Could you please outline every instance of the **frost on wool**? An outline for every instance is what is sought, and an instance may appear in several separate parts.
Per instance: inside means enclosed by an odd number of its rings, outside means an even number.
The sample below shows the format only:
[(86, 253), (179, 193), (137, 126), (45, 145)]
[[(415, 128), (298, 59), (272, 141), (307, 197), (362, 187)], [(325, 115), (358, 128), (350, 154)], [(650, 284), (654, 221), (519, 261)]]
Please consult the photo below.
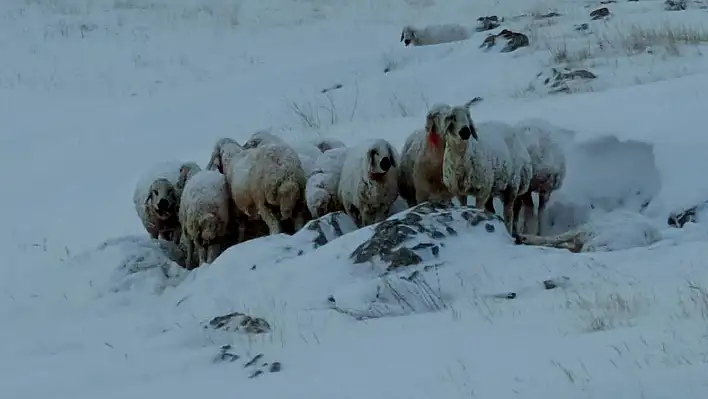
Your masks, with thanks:
[(391, 205), (398, 198), (397, 169), (400, 160), (398, 154), (388, 141), (381, 139), (370, 139), (354, 147), (349, 148), (345, 156), (338, 190), (339, 198), (346, 213), (361, 227), (382, 221), (387, 218)]
[(322, 152), (317, 146), (316, 144), (306, 141), (296, 141), (290, 142), (265, 130), (260, 130), (251, 135), (251, 137), (244, 143), (243, 148), (246, 149), (253, 149), (265, 144), (285, 144), (290, 146), (297, 154), (300, 159), (303, 169), (306, 175), (310, 175), (313, 171), (315, 162)]
[[(506, 139), (514, 134), (513, 127), (501, 122), (491, 121), (477, 124), (473, 124), (466, 107), (456, 106), (447, 118), (448, 133), (443, 164), (443, 181), (450, 191), (465, 205), (467, 195), (474, 195), (478, 209), (483, 207), (494, 213), (493, 198), (500, 195), (504, 206), (504, 219), (509, 232), (513, 232), (513, 213), (514, 203), (521, 185), (521, 178), (517, 162), (513, 159), (514, 154), (510, 150)], [(478, 139), (471, 138), (470, 131), (476, 132)]]
[(313, 173), (308, 177), (305, 192), (305, 197), (307, 205), (312, 217), (317, 218), (329, 213), (343, 210), (337, 193), (342, 169), (347, 150), (344, 146), (328, 150), (322, 153), (315, 163)]
[[(229, 207), (230, 197), (225, 176), (217, 171), (209, 170), (204, 170), (196, 173), (186, 181), (182, 195), (179, 213), (179, 218), (183, 231), (182, 238), (186, 246), (187, 267), (191, 269), (205, 263), (212, 263), (224, 248), (221, 243), (229, 236)], [(191, 173), (188, 168), (183, 168), (183, 174)]]
[(179, 178), (180, 169), (185, 162), (177, 161), (164, 161), (156, 164), (144, 173), (137, 181), (133, 197), (135, 209), (144, 227), (152, 238), (161, 238), (179, 243), (181, 232), (178, 217), (179, 197), (175, 186)]
[(295, 230), (299, 230), (305, 223), (307, 216), (303, 196), (305, 185), (305, 176), (299, 156), (289, 145), (280, 143), (268, 144), (261, 144), (254, 148), (244, 149), (233, 140), (221, 139), (215, 147), (209, 164), (220, 166), (230, 188), (232, 199), (238, 211), (253, 219), (261, 219), (267, 224), (271, 234), (277, 234), (283, 231), (281, 221), (292, 220)]
[[(545, 208), (550, 200), (551, 193), (561, 188), (566, 175), (566, 157), (562, 143), (573, 136), (573, 132), (560, 128), (540, 119), (530, 118), (517, 123), (515, 129), (520, 132), (520, 136), (528, 151), (531, 162), (533, 174), (527, 193), (519, 199), (523, 205), (525, 222), (523, 231), (529, 234), (534, 212), (534, 206), (532, 192), (538, 193), (539, 197), (538, 212), (536, 216), (536, 234), (542, 235), (542, 219)], [(523, 206), (519, 203), (516, 208)]]
[(439, 24), (435, 25), (429, 25), (422, 28), (417, 28), (407, 24), (402, 30), (400, 40), (406, 46), (412, 45), (417, 46), (432, 45), (466, 40), (470, 38), (472, 34), (470, 30), (459, 24)]
[(448, 104), (439, 103), (432, 106), (426, 116), (426, 127), (415, 131), (407, 138), (401, 153), (400, 166), (398, 170), (398, 185), (400, 194), (410, 207), (426, 201), (449, 201), (453, 196), (442, 181), (442, 169), (446, 130), (444, 124), (445, 117), (449, 114), (452, 108)]

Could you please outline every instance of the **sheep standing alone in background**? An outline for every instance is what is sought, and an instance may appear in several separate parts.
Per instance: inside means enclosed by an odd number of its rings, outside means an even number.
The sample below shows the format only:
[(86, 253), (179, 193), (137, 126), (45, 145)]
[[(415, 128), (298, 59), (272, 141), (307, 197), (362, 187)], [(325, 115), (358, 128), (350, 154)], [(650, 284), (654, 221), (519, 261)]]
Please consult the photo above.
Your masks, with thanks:
[[(494, 212), (493, 200), (494, 196), (500, 196), (504, 207), (504, 220), (509, 232), (513, 233), (513, 206), (521, 185), (521, 177), (505, 138), (512, 134), (512, 126), (499, 122), (487, 122), (474, 125), (467, 106), (455, 106), (445, 120), (447, 135), (443, 164), (443, 182), (464, 206), (467, 202), (467, 195), (475, 196), (476, 207), (485, 209), (490, 212)], [(474, 139), (473, 132), (476, 132), (477, 140)]]
[(271, 234), (278, 234), (284, 231), (280, 221), (292, 220), (296, 232), (307, 222), (306, 208), (303, 198), (305, 183), (305, 176), (299, 156), (289, 145), (281, 143), (265, 144), (261, 143), (256, 148), (245, 149), (231, 139), (220, 139), (215, 146), (208, 167), (215, 167), (224, 174), (230, 190), (232, 199), (238, 211), (253, 219), (262, 219), (267, 225)]
[(162, 238), (178, 244), (180, 240), (181, 230), (178, 217), (178, 212), (180, 204), (180, 197), (178, 191), (175, 187), (178, 181), (181, 167), (188, 163), (173, 161), (165, 161), (155, 165), (139, 178), (134, 191), (133, 200), (136, 211), (144, 227), (153, 239)]
[(412, 133), (405, 142), (401, 153), (400, 166), (398, 170), (398, 184), (400, 195), (407, 203), (409, 207), (428, 201), (448, 201), (452, 198), (452, 194), (443, 183), (442, 176), (442, 168), (446, 137), (445, 119), (452, 109), (450, 105), (440, 103), (433, 105), (427, 114), (425, 129), (419, 129)]
[[(211, 170), (195, 171), (187, 167), (182, 167), (180, 180), (185, 181), (179, 211), (179, 220), (183, 230), (182, 237), (186, 250), (186, 265), (189, 270), (206, 263), (210, 265), (223, 250), (223, 241), (229, 236), (230, 214), (230, 197), (225, 176), (217, 171)], [(195, 260), (195, 251), (197, 256)]]
[(537, 192), (539, 198), (536, 219), (537, 225), (535, 234), (542, 235), (542, 221), (544, 210), (550, 199), (551, 193), (561, 188), (566, 174), (566, 157), (558, 135), (565, 131), (542, 120), (536, 119), (528, 119), (516, 124), (516, 130), (520, 132), (531, 159), (533, 174), (528, 191), (517, 199), (515, 206), (515, 212), (520, 211), (522, 206), (524, 211), (524, 233), (531, 233), (530, 229), (534, 211), (533, 192)]
[(312, 217), (317, 218), (321, 217), (328, 213), (344, 210), (339, 199), (337, 192), (344, 160), (347, 153), (347, 148), (335, 148), (325, 151), (315, 162), (313, 174), (308, 177), (305, 192), (305, 196), (307, 205)]
[(423, 28), (416, 28), (408, 24), (402, 29), (400, 41), (406, 46), (412, 45), (419, 46), (432, 45), (466, 40), (470, 38), (472, 34), (468, 29), (461, 25), (457, 24), (440, 24), (436, 25), (430, 25)]
[(382, 221), (387, 218), (391, 205), (398, 197), (397, 175), (398, 155), (390, 143), (382, 139), (371, 139), (347, 150), (342, 169), (338, 191), (340, 200), (346, 213), (361, 227)]

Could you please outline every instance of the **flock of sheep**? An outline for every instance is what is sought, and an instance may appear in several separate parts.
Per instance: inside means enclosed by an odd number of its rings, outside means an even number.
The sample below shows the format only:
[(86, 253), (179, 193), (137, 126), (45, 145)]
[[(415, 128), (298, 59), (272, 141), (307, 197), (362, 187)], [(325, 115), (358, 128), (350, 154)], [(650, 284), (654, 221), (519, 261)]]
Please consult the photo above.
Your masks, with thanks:
[[(474, 197), (476, 206), (494, 212), (493, 198), (499, 198), (503, 204), (504, 221), (510, 234), (529, 233), (541, 234), (543, 212), (552, 192), (560, 188), (566, 173), (566, 160), (554, 127), (539, 120), (528, 120), (514, 126), (500, 122), (473, 123), (469, 110), (472, 101), (462, 105), (435, 104), (427, 113), (425, 127), (414, 131), (407, 139), (400, 154), (386, 139), (370, 139), (350, 148), (338, 140), (322, 139), (287, 143), (281, 138), (265, 131), (256, 132), (242, 145), (229, 138), (222, 138), (215, 143), (210, 159), (204, 170), (194, 162), (163, 162), (139, 180), (133, 197), (136, 210), (150, 237), (171, 240), (185, 249), (188, 270), (212, 261), (229, 246), (257, 237), (281, 233), (294, 234), (310, 220), (332, 212), (344, 211), (360, 228), (382, 221), (395, 212), (394, 203), (401, 197), (409, 207), (428, 201), (466, 204), (468, 196)], [(533, 192), (538, 193), (537, 227), (529, 224), (534, 218)], [(521, 227), (518, 218), (524, 209), (524, 223)]]

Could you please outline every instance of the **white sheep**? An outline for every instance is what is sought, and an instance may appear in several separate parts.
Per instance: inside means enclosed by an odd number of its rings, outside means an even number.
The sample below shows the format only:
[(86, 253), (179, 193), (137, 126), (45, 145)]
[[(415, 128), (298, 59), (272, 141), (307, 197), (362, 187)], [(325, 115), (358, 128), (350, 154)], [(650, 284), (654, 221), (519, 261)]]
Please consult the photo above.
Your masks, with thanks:
[(293, 142), (287, 141), (282, 138), (264, 130), (260, 130), (251, 135), (251, 136), (243, 145), (243, 149), (252, 149), (264, 144), (287, 144), (294, 150), (295, 150), (301, 161), (303, 170), (308, 177), (313, 171), (315, 162), (322, 152), (315, 143), (295, 141)]
[(443, 163), (443, 182), (450, 191), (463, 205), (467, 203), (467, 195), (475, 196), (475, 206), (494, 213), (493, 198), (499, 195), (504, 206), (503, 217), (509, 233), (514, 232), (514, 203), (521, 187), (521, 163), (515, 160), (518, 155), (512, 153), (507, 142), (509, 137), (515, 134), (512, 126), (502, 122), (490, 121), (474, 125), (467, 106), (455, 106), (444, 118), (442, 125), (447, 132)]
[(583, 224), (564, 233), (550, 237), (521, 234), (515, 236), (516, 244), (543, 246), (564, 249), (574, 252), (584, 252), (613, 251), (648, 246), (661, 240), (661, 234), (653, 222), (643, 215), (632, 211), (619, 209), (614, 211), (600, 215)]
[[(187, 269), (192, 269), (205, 263), (211, 264), (221, 252), (222, 246), (231, 233), (229, 229), (230, 219), (230, 195), (225, 176), (217, 171), (211, 170), (205, 170), (195, 171), (187, 167), (182, 167), (180, 179), (185, 182), (179, 209), (179, 220), (182, 227), (182, 240), (185, 244)], [(195, 251), (197, 256), (195, 260)]]
[(388, 217), (391, 206), (398, 196), (397, 175), (397, 169), (399, 162), (398, 154), (390, 143), (383, 139), (370, 139), (356, 146), (347, 149), (342, 169), (338, 191), (339, 198), (346, 213), (361, 227), (382, 221)]
[(443, 125), (445, 118), (453, 108), (447, 104), (437, 103), (431, 107), (426, 116), (426, 128), (414, 131), (405, 141), (400, 158), (400, 165), (398, 169), (398, 186), (400, 195), (407, 203), (410, 208), (425, 201), (444, 202), (451, 200), (452, 195), (442, 181), (442, 169), (446, 135), (445, 127)]
[(144, 227), (151, 237), (155, 239), (159, 237), (178, 244), (180, 240), (181, 230), (178, 217), (178, 211), (180, 203), (180, 195), (175, 186), (179, 179), (181, 166), (194, 163), (174, 161), (165, 161), (155, 165), (138, 179), (134, 192), (133, 200), (136, 211)]
[(530, 186), (533, 180), (533, 166), (531, 158), (523, 132), (516, 128), (503, 130), (505, 134), (504, 138), (511, 157), (512, 165), (512, 173), (519, 178), (519, 183), (513, 204), (513, 210), (512, 233), (519, 231), (519, 219), (521, 211), (521, 202), (519, 198), (530, 194)]
[(307, 220), (307, 209), (304, 203), (303, 197), (306, 180), (300, 159), (295, 151), (289, 145), (280, 143), (260, 144), (256, 148), (245, 149), (233, 140), (224, 138), (219, 140), (215, 146), (208, 168), (216, 168), (224, 174), (231, 193), (231, 197), (237, 210), (252, 219), (261, 219), (267, 224), (270, 234), (278, 234), (284, 231), (280, 221), (292, 220), (295, 230), (300, 230)]
[(520, 212), (522, 205), (525, 218), (523, 233), (530, 233), (530, 223), (533, 217), (534, 205), (532, 194), (534, 192), (538, 193), (538, 205), (536, 234), (542, 235), (542, 220), (544, 211), (550, 199), (551, 193), (561, 188), (566, 175), (566, 157), (561, 142), (561, 133), (570, 134), (570, 131), (559, 128), (539, 119), (526, 119), (516, 124), (516, 130), (520, 132), (520, 136), (524, 142), (530, 156), (533, 173), (528, 191), (517, 199), (515, 206), (515, 212)]
[(313, 218), (318, 218), (324, 216), (325, 214), (344, 210), (338, 196), (338, 188), (342, 169), (347, 150), (345, 146), (324, 151), (315, 163), (313, 173), (308, 177), (305, 192), (306, 203)]
[(411, 45), (418, 46), (432, 45), (466, 40), (470, 38), (472, 34), (470, 30), (459, 24), (440, 24), (436, 25), (429, 25), (423, 28), (416, 28), (408, 24), (402, 29), (400, 41), (407, 46)]

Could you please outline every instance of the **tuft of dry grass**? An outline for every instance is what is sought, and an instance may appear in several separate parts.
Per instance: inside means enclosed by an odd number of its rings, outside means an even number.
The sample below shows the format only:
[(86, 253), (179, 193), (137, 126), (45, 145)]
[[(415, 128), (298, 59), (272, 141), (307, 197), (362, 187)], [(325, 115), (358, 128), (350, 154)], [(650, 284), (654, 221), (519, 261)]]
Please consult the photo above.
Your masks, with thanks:
[(619, 55), (632, 56), (646, 53), (677, 57), (682, 55), (682, 51), (685, 46), (697, 46), (708, 44), (708, 30), (694, 27), (665, 25), (657, 28), (650, 28), (634, 25), (623, 31), (618, 29), (614, 34), (591, 35), (587, 41), (570, 45), (567, 40), (563, 39), (558, 42), (546, 41), (546, 48), (550, 52), (552, 64), (579, 65), (586, 61), (597, 57)]

